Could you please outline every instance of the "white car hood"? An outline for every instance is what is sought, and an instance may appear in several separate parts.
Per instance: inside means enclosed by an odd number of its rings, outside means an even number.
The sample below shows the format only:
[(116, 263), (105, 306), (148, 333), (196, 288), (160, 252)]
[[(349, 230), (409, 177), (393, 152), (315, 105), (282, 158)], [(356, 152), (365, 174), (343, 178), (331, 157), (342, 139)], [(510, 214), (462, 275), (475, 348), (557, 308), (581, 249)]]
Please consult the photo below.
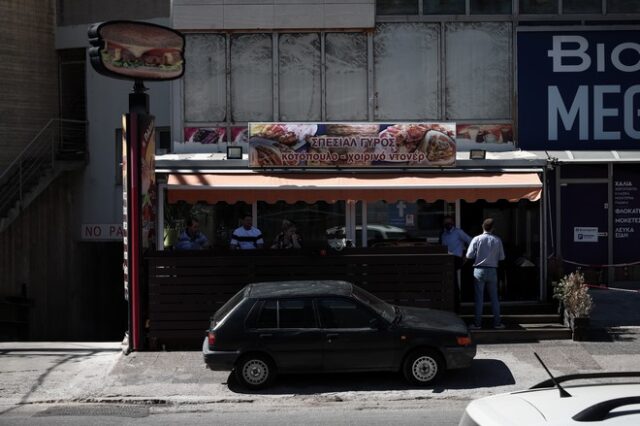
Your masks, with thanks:
[(467, 409), (468, 414), (480, 425), (485, 426), (493, 425), (497, 426), (526, 425), (595, 425), (599, 424), (614, 425), (640, 425), (640, 404), (630, 405), (616, 409), (612, 412), (620, 415), (613, 416), (602, 422), (582, 422), (574, 421), (572, 417), (583, 410), (600, 402), (615, 399), (636, 396), (640, 396), (640, 384), (621, 384), (566, 386), (565, 389), (573, 396), (565, 398), (560, 398), (558, 389), (554, 388), (529, 390), (493, 396), (477, 400), (470, 403)]

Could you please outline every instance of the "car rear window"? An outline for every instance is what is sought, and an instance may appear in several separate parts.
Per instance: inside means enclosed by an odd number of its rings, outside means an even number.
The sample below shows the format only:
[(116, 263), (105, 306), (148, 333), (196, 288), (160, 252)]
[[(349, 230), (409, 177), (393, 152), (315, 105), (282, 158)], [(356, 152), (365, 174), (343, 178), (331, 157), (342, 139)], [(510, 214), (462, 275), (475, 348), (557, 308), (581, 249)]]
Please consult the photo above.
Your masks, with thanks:
[(220, 321), (244, 298), (244, 288), (237, 293), (230, 299), (220, 308), (214, 313), (213, 318), (214, 321)]

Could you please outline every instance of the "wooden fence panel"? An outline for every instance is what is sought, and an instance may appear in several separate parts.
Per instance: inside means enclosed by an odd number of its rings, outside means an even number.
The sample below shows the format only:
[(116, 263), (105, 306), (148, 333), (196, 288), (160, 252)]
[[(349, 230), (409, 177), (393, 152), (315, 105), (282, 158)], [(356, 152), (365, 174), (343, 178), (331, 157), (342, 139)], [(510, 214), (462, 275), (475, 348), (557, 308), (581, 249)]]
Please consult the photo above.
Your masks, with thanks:
[(421, 247), (390, 250), (378, 249), (358, 250), (323, 256), (309, 252), (281, 252), (275, 251), (226, 253), (222, 255), (213, 255), (209, 253), (177, 253), (165, 252), (155, 253), (146, 258), (148, 291), (148, 344), (151, 349), (161, 346), (172, 348), (183, 347), (196, 348), (200, 347), (210, 316), (239, 290), (249, 283), (267, 281), (306, 280), (321, 280), (332, 279), (349, 281), (393, 304), (450, 310), (454, 307), (453, 278), (454, 271), (453, 258), (440, 250), (427, 252)]

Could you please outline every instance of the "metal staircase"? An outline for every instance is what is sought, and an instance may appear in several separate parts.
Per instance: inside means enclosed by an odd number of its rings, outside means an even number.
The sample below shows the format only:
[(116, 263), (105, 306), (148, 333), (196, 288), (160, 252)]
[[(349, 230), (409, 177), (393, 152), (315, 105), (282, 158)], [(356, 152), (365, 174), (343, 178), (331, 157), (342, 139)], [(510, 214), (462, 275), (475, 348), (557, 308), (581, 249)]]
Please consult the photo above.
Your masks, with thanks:
[(87, 140), (88, 123), (84, 121), (61, 119), (52, 119), (45, 126), (6, 169), (0, 174), (0, 234), (4, 231), (37, 196), (43, 191), (64, 171), (78, 169), (84, 167), (88, 161)]

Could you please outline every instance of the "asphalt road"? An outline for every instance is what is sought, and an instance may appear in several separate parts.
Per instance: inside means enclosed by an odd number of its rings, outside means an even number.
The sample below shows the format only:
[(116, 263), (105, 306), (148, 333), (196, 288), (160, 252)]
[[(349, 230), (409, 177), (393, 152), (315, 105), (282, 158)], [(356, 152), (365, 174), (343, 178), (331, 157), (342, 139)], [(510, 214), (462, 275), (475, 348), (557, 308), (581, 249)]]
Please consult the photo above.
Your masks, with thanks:
[(35, 405), (21, 408), (0, 417), (0, 425), (119, 425), (123, 424), (140, 425), (211, 424), (220, 425), (262, 425), (266, 426), (299, 425), (313, 426), (318, 425), (360, 425), (383, 426), (396, 424), (405, 425), (416, 425), (453, 426), (457, 425), (468, 401), (424, 400), (382, 405), (343, 404), (337, 403), (312, 406), (272, 406), (237, 404), (185, 406), (171, 407), (140, 405), (99, 404)]

